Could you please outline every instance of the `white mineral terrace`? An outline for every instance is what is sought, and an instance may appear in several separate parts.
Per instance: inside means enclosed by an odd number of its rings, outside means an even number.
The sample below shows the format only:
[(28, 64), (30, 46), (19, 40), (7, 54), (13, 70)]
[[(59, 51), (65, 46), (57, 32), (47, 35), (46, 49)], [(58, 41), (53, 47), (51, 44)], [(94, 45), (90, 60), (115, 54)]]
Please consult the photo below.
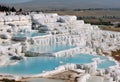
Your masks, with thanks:
[[(62, 72), (66, 70), (75, 70), (79, 71), (82, 75), (78, 78), (78, 82), (96, 82), (95, 79), (99, 82), (120, 82), (120, 64), (119, 62), (114, 60), (111, 56), (111, 51), (115, 51), (119, 49), (120, 49), (120, 32), (104, 31), (99, 29), (98, 26), (89, 24), (85, 24), (83, 20), (77, 20), (77, 17), (68, 15), (62, 16), (57, 15), (59, 14), (53, 13), (42, 13), (36, 14), (31, 13), (30, 15), (11, 15), (5, 16), (4, 14), (0, 16), (0, 74), (3, 76), (7, 74), (7, 75), (11, 75), (17, 80), (21, 79), (23, 77), (44, 77)], [(38, 58), (42, 56), (44, 56), (51, 59), (47, 60), (52, 62), (54, 60), (56, 60), (53, 62), (57, 62), (61, 59), (55, 59), (55, 58), (63, 57), (67, 59), (67, 57), (75, 57), (73, 56), (77, 54), (89, 54), (96, 57), (97, 58), (92, 58), (91, 62), (82, 64), (76, 63), (71, 63), (76, 61), (72, 59), (69, 61), (62, 59), (59, 62), (59, 65), (56, 64), (56, 66), (54, 69), (52, 68), (48, 70), (42, 70), (42, 72), (36, 74), (30, 75), (21, 76), (11, 73), (13, 72), (6, 73), (8, 72), (2, 72), (2, 67), (6, 67), (7, 71), (8, 70), (6, 66), (8, 66), (8, 67), (12, 65), (14, 66), (20, 63), (21, 67), (23, 65), (22, 64), (28, 61), (28, 60), (34, 62), (31, 60), (29, 60), (33, 57)], [(108, 66), (111, 62), (116, 64), (112, 66), (112, 65), (104, 69), (100, 68), (103, 67), (100, 65), (107, 65), (103, 62), (107, 62)], [(107, 54), (106, 58), (104, 53), (108, 53)], [(31, 56), (31, 58), (25, 57), (27, 56)], [(54, 59), (51, 58), (52, 57), (54, 57)], [(46, 61), (47, 59), (45, 59), (45, 63)], [(77, 59), (77, 56), (76, 58), (73, 59)], [(78, 59), (81, 60), (83, 59)]]

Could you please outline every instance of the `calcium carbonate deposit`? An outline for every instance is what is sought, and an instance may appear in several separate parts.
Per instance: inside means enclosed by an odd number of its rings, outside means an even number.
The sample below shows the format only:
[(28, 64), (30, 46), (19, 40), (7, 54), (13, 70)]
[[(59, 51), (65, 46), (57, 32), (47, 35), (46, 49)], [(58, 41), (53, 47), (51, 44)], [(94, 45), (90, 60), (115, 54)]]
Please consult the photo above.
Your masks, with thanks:
[(7, 15), (9, 16), (1, 15), (0, 18), (0, 73), (2, 76), (7, 75), (11, 75), (16, 79), (14, 80), (18, 80), (22, 77), (45, 77), (49, 75), (56, 74), (62, 72), (66, 70), (76, 70), (82, 74), (78, 77), (78, 82), (120, 82), (120, 64), (119, 62), (114, 60), (111, 56), (111, 51), (115, 51), (120, 49), (120, 32), (104, 31), (99, 29), (98, 26), (89, 24), (85, 24), (83, 20), (77, 20), (77, 17), (68, 15), (62, 16), (57, 15), (59, 14), (53, 13), (30, 13), (30, 15)]

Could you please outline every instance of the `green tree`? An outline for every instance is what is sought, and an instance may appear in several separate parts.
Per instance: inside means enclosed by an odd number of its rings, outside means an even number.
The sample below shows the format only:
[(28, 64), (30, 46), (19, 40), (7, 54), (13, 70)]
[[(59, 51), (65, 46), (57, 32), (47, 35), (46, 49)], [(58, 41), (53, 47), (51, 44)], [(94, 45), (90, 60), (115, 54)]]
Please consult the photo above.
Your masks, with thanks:
[(16, 10), (13, 6), (10, 10), (10, 11), (15, 12)]

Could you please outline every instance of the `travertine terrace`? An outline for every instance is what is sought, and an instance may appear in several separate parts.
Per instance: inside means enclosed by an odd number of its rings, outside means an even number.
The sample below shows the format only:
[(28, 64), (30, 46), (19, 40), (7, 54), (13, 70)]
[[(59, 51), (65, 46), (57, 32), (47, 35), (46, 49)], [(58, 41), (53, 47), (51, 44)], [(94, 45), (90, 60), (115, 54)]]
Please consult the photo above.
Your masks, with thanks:
[[(97, 66), (98, 62), (99, 63), (103, 61), (99, 58), (94, 58), (92, 63), (85, 64), (72, 64), (62, 65), (56, 68), (55, 70), (42, 73), (38, 75), (32, 76), (27, 76), (30, 77), (45, 77), (49, 75), (58, 73), (67, 70), (79, 70), (82, 75), (79, 75), (78, 82), (87, 82), (87, 80), (90, 80), (99, 76), (98, 80), (102, 78), (101, 82), (120, 82), (120, 65), (119, 61), (114, 60), (111, 56), (111, 51), (115, 51), (120, 49), (120, 34), (119, 32), (105, 31), (99, 29), (98, 26), (89, 24), (85, 24), (83, 20), (77, 20), (77, 17), (68, 15), (62, 16), (57, 15), (59, 14), (53, 13), (43, 13), (39, 12), (41, 13), (31, 13), (28, 15), (11, 15), (5, 16), (3, 13), (0, 17), (0, 66), (14, 65), (18, 64), (20, 60), (26, 60), (27, 62), (27, 57), (49, 56), (52, 57), (66, 57), (73, 56), (76, 54), (82, 54), (99, 55), (106, 56), (109, 60), (113, 61), (117, 64), (116, 65), (108, 68), (109, 69), (98, 69)], [(66, 49), (62, 48), (55, 50), (54, 49), (50, 51), (48, 47), (48, 46), (52, 47), (58, 45), (56, 44), (63, 45), (67, 45)], [(44, 51), (42, 46), (45, 46), (46, 44)], [(19, 78), (19, 80), (21, 76), (18, 76), (17, 79)], [(108, 80), (105, 81), (103, 80), (104, 78)], [(68, 45), (72, 46), (73, 47), (69, 47)]]

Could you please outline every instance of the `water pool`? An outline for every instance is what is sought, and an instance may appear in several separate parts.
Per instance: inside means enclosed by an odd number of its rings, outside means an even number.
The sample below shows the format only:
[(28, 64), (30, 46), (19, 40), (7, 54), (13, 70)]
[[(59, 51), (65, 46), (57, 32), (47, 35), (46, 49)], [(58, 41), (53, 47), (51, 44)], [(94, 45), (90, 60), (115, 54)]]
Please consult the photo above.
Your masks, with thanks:
[(98, 68), (103, 69), (108, 68), (108, 67), (116, 65), (116, 63), (114, 61), (110, 60), (108, 60), (110, 59), (104, 56), (96, 56), (98, 57), (102, 60), (104, 60), (102, 62), (98, 64)]
[(42, 33), (33, 32), (29, 33), (18, 33), (14, 36), (17, 37), (21, 37), (19, 38), (24, 37), (31, 37), (40, 36), (49, 35), (46, 33)]
[[(67, 58), (63, 57), (58, 57), (60, 58), (52, 57), (33, 57), (27, 58), (27, 60), (26, 61), (22, 61), (18, 64), (13, 66), (8, 66), (0, 67), (0, 73), (5, 74), (3, 73), (7, 74), (5, 73), (9, 74), (22, 75), (28, 75), (39, 74), (43, 72), (44, 71), (48, 71), (53, 70), (57, 67), (61, 65), (64, 65), (68, 63), (81, 64), (85, 64), (93, 62), (92, 59), (97, 57), (98, 56), (94, 56), (85, 54), (79, 54), (77, 55), (76, 55), (72, 57), (65, 57)], [(105, 58), (103, 59), (105, 60), (107, 60), (103, 63), (98, 64), (98, 67), (101, 68), (108, 68), (110, 66), (115, 65), (115, 62), (113, 65), (113, 61), (106, 61), (109, 59)], [(108, 62), (110, 63), (107, 63)]]
[(29, 50), (27, 51), (31, 52), (42, 53), (51, 53), (58, 52), (64, 50), (66, 50), (77, 47), (75, 46), (66, 45), (60, 44), (56, 44), (48, 45), (44, 45), (40, 44), (42, 45), (34, 45), (30, 46)]
[(110, 60), (106, 59), (105, 61), (101, 62), (98, 66), (98, 68), (102, 69), (107, 68), (111, 66), (117, 65), (116, 64), (116, 63)]

